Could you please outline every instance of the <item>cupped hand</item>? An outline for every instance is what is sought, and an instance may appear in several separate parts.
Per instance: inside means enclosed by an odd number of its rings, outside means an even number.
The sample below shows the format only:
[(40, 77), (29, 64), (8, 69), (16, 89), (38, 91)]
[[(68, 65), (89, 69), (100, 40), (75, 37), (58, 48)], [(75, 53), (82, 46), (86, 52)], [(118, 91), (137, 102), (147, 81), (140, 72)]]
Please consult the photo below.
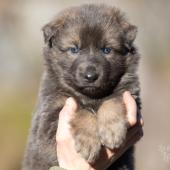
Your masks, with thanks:
[(103, 146), (101, 150), (101, 153), (99, 159), (92, 165), (91, 165), (85, 160), (81, 157), (81, 155), (76, 152), (74, 145), (74, 140), (71, 134), (70, 129), (69, 123), (77, 109), (77, 104), (73, 98), (68, 98), (66, 101), (65, 105), (61, 111), (59, 115), (59, 119), (56, 137), (57, 149), (57, 155), (60, 168), (61, 167), (67, 170), (105, 170), (124, 153), (127, 149), (133, 145), (143, 136), (143, 132), (142, 127), (144, 123), (141, 115), (140, 114), (137, 118), (137, 108), (136, 103), (132, 96), (131, 96), (129, 92), (125, 92), (123, 95), (123, 98), (127, 112), (127, 119), (129, 123), (129, 129), (127, 133), (126, 139), (122, 147), (116, 150), (111, 150)]

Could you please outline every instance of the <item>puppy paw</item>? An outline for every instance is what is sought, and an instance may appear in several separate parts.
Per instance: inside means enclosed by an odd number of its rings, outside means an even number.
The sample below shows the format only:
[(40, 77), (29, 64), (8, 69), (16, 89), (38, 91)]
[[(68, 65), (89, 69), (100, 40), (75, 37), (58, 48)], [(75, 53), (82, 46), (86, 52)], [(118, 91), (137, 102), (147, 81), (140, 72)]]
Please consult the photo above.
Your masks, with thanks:
[(110, 120), (109, 122), (102, 124), (101, 123), (98, 129), (99, 135), (99, 136), (101, 143), (107, 147), (111, 149), (118, 148), (121, 146), (124, 141), (126, 137), (127, 129), (127, 124), (126, 120), (112, 121)]
[(100, 152), (101, 147), (101, 143), (97, 132), (97, 118), (91, 113), (86, 110), (79, 110), (74, 118), (71, 122), (71, 129), (73, 137), (74, 138), (76, 151), (81, 154), (83, 158), (87, 160), (89, 163), (93, 163), (98, 157)]
[(93, 163), (98, 157), (100, 152), (101, 146), (100, 139), (95, 136), (91, 136), (90, 134), (88, 135), (89, 134), (86, 135), (82, 133), (78, 133), (78, 134), (74, 136), (75, 142), (75, 147), (77, 152), (81, 154), (83, 158), (87, 160), (89, 163)]

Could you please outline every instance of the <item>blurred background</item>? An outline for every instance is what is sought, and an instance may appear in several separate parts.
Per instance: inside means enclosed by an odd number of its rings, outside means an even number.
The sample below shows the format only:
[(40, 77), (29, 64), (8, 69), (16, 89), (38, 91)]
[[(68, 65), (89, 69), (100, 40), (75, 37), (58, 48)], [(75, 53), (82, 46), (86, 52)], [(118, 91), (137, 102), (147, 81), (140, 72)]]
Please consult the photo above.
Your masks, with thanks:
[[(43, 69), (42, 49), (43, 45), (42, 26), (55, 16), (57, 12), (66, 7), (72, 5), (76, 5), (87, 2), (95, 2), (95, 1), (65, 0), (0, 0), (0, 170), (20, 170), (23, 155), (31, 119), (31, 114), (34, 108), (36, 102), (41, 74)], [(145, 122), (144, 131), (145, 131), (143, 139), (137, 144), (136, 161), (137, 170), (170, 170), (170, 112), (169, 108), (170, 102), (170, 11), (170, 0), (131, 0), (127, 1), (123, 0), (102, 0), (106, 3), (119, 7), (128, 14), (131, 22), (138, 26), (138, 36), (136, 41), (141, 57), (139, 72), (142, 90), (143, 110), (143, 114)], [(96, 1), (98, 3), (102, 1)]]

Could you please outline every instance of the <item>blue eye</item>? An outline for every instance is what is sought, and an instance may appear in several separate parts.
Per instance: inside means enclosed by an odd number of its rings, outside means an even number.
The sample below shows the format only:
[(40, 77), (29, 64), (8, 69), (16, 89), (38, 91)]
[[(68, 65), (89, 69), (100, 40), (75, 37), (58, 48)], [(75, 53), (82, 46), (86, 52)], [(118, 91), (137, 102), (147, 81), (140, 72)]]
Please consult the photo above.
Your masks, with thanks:
[(76, 45), (75, 47), (71, 47), (70, 49), (71, 53), (75, 54), (79, 52), (80, 50)]
[(111, 53), (112, 49), (113, 48), (109, 48), (105, 47), (101, 49), (104, 54), (108, 54)]

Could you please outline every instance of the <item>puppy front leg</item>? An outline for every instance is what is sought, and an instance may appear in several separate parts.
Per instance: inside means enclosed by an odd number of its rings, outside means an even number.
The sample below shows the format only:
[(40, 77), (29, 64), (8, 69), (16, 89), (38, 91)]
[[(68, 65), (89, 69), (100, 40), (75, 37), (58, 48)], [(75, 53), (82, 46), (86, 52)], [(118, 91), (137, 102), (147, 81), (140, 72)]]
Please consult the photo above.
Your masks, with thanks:
[(79, 110), (76, 114), (75, 116), (70, 123), (71, 123), (71, 131), (73, 135), (75, 142), (75, 147), (78, 153), (80, 153), (89, 163), (93, 163), (98, 157), (100, 152), (101, 145), (97, 132), (97, 120), (95, 115), (94, 115), (90, 112), (86, 110)]
[(110, 149), (119, 148), (125, 139), (127, 130), (127, 122), (125, 112), (126, 114), (125, 107), (121, 98), (113, 98), (103, 102), (98, 111), (97, 116), (98, 131), (101, 143)]

